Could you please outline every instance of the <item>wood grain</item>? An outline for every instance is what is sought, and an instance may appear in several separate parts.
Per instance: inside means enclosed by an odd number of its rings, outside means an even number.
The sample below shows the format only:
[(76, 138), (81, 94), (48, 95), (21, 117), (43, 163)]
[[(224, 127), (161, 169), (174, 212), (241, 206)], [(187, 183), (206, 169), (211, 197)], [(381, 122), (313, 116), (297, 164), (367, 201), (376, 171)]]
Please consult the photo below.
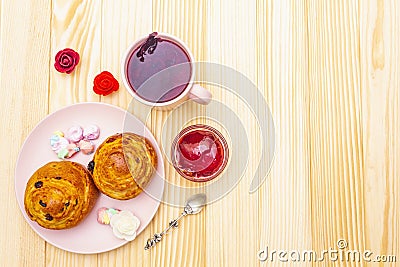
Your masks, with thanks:
[[(363, 137), (362, 144), (364, 153), (362, 159), (364, 163), (364, 193), (363, 198), (365, 205), (364, 211), (365, 225), (364, 233), (365, 239), (365, 247), (369, 248), (377, 254), (396, 255), (399, 262), (400, 249), (398, 236), (400, 235), (400, 224), (398, 212), (400, 205), (398, 194), (399, 190), (399, 147), (400, 143), (398, 139), (400, 127), (398, 122), (400, 108), (399, 79), (397, 73), (400, 67), (399, 62), (400, 53), (398, 44), (399, 32), (399, 22), (397, 15), (400, 10), (400, 4), (396, 1), (382, 1), (365, 1), (361, 6), (362, 15), (360, 25), (360, 42), (366, 45), (360, 46), (361, 64), (361, 73), (362, 125)], [(379, 266), (390, 266), (382, 264)]]
[[(360, 90), (359, 39), (359, 8), (357, 2), (337, 1), (328, 4), (318, 1), (310, 1), (309, 15), (315, 19), (309, 21), (309, 43), (313, 43), (314, 50), (309, 49), (310, 89), (309, 99), (310, 103), (310, 156), (311, 208), (313, 248), (320, 251), (331, 247), (338, 250), (336, 243), (340, 239), (346, 239), (349, 249), (364, 249), (365, 235), (359, 230), (364, 228), (363, 176), (362, 156), (363, 158)], [(344, 263), (345, 266), (363, 266), (358, 263)]]
[(75, 1), (61, 0), (54, 0), (52, 7), (51, 32), (51, 56), (52, 61), (58, 51), (67, 47), (76, 50), (80, 55), (80, 63), (73, 73), (73, 75), (69, 75), (52, 71), (50, 77), (49, 111), (53, 112), (58, 109), (69, 104), (87, 101), (98, 101), (99, 97), (92, 91), (94, 77), (100, 72), (101, 32), (101, 2), (73, 0)]
[(48, 64), (50, 23), (51, 7), (48, 1), (27, 2), (23, 1), (1, 1), (0, 58), (0, 84), (3, 91), (0, 113), (2, 119), (0, 126), (2, 135), (1, 146), (5, 152), (1, 158), (0, 169), (1, 173), (0, 186), (0, 201), (6, 208), (3, 213), (0, 254), (2, 258), (2, 264), (9, 266), (27, 266), (32, 262), (37, 266), (45, 266), (45, 242), (37, 235), (32, 230), (23, 218), (16, 201), (14, 187), (14, 170), (20, 147), (27, 136), (34, 127), (47, 113), (47, 96), (49, 68)]
[[(257, 266), (257, 252), (259, 248), (260, 228), (258, 211), (259, 203), (257, 194), (249, 195), (249, 188), (250, 182), (257, 163), (257, 156), (252, 156), (248, 164), (248, 170), (237, 185), (221, 199), (209, 205), (206, 211), (207, 235), (207, 261), (206, 266), (226, 266), (234, 263), (237, 266)], [(208, 28), (209, 39), (207, 44), (208, 50), (208, 61), (218, 63), (233, 68), (247, 77), (254, 83), (256, 82), (256, 45), (255, 41), (256, 33), (256, 3), (247, 1), (211, 1), (209, 9), (210, 18)], [(256, 123), (252, 117), (248, 107), (236, 98), (230, 98), (229, 90), (235, 92), (237, 88), (219, 88), (213, 91), (216, 100), (230, 108), (238, 115), (249, 139), (250, 148), (249, 155), (260, 155), (253, 145), (258, 142), (255, 135)], [(240, 180), (240, 170), (232, 172), (235, 176), (229, 178)], [(231, 152), (241, 154), (241, 147), (233, 147)], [(238, 81), (236, 86), (242, 86), (237, 77), (230, 77)], [(246, 17), (246, 21), (238, 21), (238, 17)], [(227, 120), (229, 120), (229, 114), (225, 114)], [(218, 16), (224, 12), (224, 16)]]
[[(0, 254), (4, 266), (317, 266), (398, 266), (394, 263), (339, 262), (302, 262), (258, 261), (256, 252), (267, 247), (271, 250), (311, 250), (337, 249), (337, 241), (343, 237), (351, 250), (371, 250), (374, 254), (396, 255), (400, 261), (400, 217), (399, 213), (400, 119), (399, 67), (400, 5), (397, 0), (333, 1), (260, 0), (214, 1), (154, 0), (150, 1), (124, 0), (64, 0), (38, 1), (2, 0), (0, 7), (0, 81), (3, 94), (0, 111), (1, 147), (8, 153), (2, 153), (0, 164), (0, 202), (5, 205)], [(180, 226), (149, 252), (142, 249), (145, 241), (152, 233), (161, 231), (182, 209), (163, 202), (150, 225), (135, 241), (113, 251), (96, 255), (82, 255), (66, 252), (46, 243), (25, 222), (17, 204), (14, 191), (14, 170), (20, 147), (34, 126), (48, 114), (70, 104), (88, 101), (103, 102), (122, 107), (140, 118), (151, 129), (160, 145), (173, 138), (184, 125), (210, 121), (196, 116), (206, 114), (207, 108), (189, 102), (174, 112), (151, 110), (134, 101), (122, 84), (120, 73), (121, 57), (131, 42), (153, 31), (168, 32), (182, 39), (192, 51), (196, 60), (220, 63), (233, 68), (247, 76), (261, 90), (273, 114), (276, 132), (276, 151), (270, 175), (256, 193), (248, 194), (249, 185), (259, 160), (261, 141), (255, 118), (248, 113), (248, 106), (226, 90), (217, 86), (202, 84), (214, 94), (214, 99), (232, 108), (241, 120), (249, 139), (250, 159), (248, 168), (238, 185), (223, 198), (207, 206), (200, 215), (186, 217)], [(71, 75), (57, 73), (53, 67), (55, 53), (68, 46), (81, 54), (81, 62)], [(99, 97), (92, 90), (94, 76), (107, 69), (120, 81), (121, 90), (106, 97)], [(169, 162), (167, 153), (164, 157), (166, 178), (176, 186), (194, 186), (179, 176)], [(171, 187), (166, 192), (169, 198), (180, 203), (184, 201), (178, 190)], [(231, 152), (241, 153), (240, 149)]]
[[(310, 177), (309, 110), (310, 106), (308, 96), (310, 91), (309, 82), (309, 62), (308, 55), (309, 41), (307, 37), (308, 27), (307, 23), (309, 14), (307, 3), (295, 1), (257, 1), (257, 81), (259, 89), (263, 91), (272, 111), (276, 132), (275, 156), (270, 176), (258, 191), (260, 202), (259, 213), (260, 219), (259, 226), (261, 233), (259, 246), (254, 248), (254, 252), (267, 247), (271, 250), (299, 250), (312, 249), (311, 225), (313, 221), (310, 215), (312, 204), (310, 195), (312, 191)], [(267, 262), (273, 266), (284, 266), (275, 258), (274, 262), (270, 257)], [(300, 265), (307, 266), (307, 262)]]

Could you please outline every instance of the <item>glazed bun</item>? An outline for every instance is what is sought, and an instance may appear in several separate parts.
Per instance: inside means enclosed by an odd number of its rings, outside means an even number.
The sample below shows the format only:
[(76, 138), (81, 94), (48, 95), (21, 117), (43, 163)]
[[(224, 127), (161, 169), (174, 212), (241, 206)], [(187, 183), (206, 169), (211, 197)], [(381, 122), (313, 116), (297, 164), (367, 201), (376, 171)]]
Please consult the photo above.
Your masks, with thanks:
[(93, 179), (98, 189), (106, 195), (112, 198), (120, 200), (125, 200), (133, 198), (140, 194), (150, 181), (155, 171), (157, 164), (157, 157), (156, 152), (150, 142), (145, 138), (139, 135), (132, 133), (126, 133), (122, 134), (116, 134), (109, 137), (97, 148), (93, 160), (90, 164), (93, 168)]
[(84, 166), (78, 163), (69, 161), (61, 161), (57, 162), (50, 162), (40, 168), (32, 175), (27, 184), (24, 199), (24, 204), (26, 212), (30, 219), (37, 222), (41, 226), (45, 228), (58, 230), (71, 228), (79, 224), (87, 215), (92, 209), (99, 195), (98, 191), (93, 182), (91, 174)]

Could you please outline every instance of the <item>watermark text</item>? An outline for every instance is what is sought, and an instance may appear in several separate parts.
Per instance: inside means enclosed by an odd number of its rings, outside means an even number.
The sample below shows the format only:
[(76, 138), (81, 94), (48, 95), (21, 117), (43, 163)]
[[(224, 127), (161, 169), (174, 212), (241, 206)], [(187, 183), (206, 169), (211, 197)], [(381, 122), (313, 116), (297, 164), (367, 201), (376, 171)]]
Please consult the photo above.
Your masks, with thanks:
[(259, 250), (257, 255), (259, 260), (262, 262), (268, 261), (273, 262), (279, 261), (280, 262), (321, 262), (325, 261), (338, 262), (396, 262), (397, 259), (395, 255), (378, 255), (369, 250), (353, 250), (347, 249), (348, 245), (347, 241), (344, 239), (339, 239), (336, 244), (337, 248), (331, 248), (324, 250), (318, 252), (314, 250), (272, 250), (267, 246), (263, 249)]

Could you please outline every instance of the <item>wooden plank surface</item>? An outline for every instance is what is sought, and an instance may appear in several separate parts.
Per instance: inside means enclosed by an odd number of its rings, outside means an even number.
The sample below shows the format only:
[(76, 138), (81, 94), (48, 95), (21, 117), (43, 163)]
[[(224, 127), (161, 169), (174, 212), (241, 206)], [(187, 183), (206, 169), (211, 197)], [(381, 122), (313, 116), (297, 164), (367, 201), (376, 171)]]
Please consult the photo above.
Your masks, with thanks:
[(6, 208), (3, 214), (1, 236), (1, 248), (2, 264), (9, 266), (28, 266), (33, 263), (37, 266), (44, 266), (46, 257), (45, 242), (26, 224), (19, 209), (15, 196), (14, 185), (14, 169), (19, 150), (28, 134), (35, 126), (48, 112), (48, 103), (47, 98), (49, 85), (48, 80), (50, 70), (49, 65), (51, 5), (48, 0), (34, 2), (16, 1), (1, 1), (0, 78), (1, 88), (4, 88), (3, 92), (7, 92), (1, 102), (1, 120), (0, 127), (2, 136), (1, 145), (6, 152), (1, 158), (0, 169), (1, 176), (0, 183), (1, 189), (0, 198)]
[[(259, 210), (261, 219), (259, 226), (261, 230), (259, 249), (291, 250), (296, 249), (300, 250), (313, 248), (311, 229), (313, 221), (310, 215), (311, 208), (310, 159), (309, 105), (308, 96), (310, 90), (308, 69), (309, 42), (307, 38), (308, 27), (307, 23), (308, 7), (307, 2), (289, 1), (257, 1), (257, 80), (259, 88), (263, 90), (273, 115), (276, 132), (276, 152), (270, 176), (259, 191), (260, 197), (260, 206)], [(281, 262), (275, 260), (270, 266), (284, 266)], [(300, 264), (307, 267), (309, 262)]]
[(400, 22), (397, 15), (400, 10), (400, 5), (398, 1), (365, 1), (362, 5), (360, 25), (360, 43), (365, 44), (360, 46), (361, 68), (361, 95), (362, 111), (361, 115), (363, 138), (362, 142), (363, 154), (362, 160), (364, 169), (364, 191), (363, 197), (365, 205), (364, 210), (364, 226), (365, 246), (379, 254), (388, 254), (393, 253), (399, 255), (400, 218), (398, 212), (400, 205), (400, 199), (398, 195), (400, 187), (399, 178), (399, 147), (400, 143), (398, 138), (400, 129), (399, 119), (400, 101), (398, 72), (400, 65), (399, 61), (400, 53), (398, 43)]
[[(311, 192), (311, 218), (318, 218), (318, 221), (313, 220), (312, 227), (313, 247), (320, 251), (330, 247), (337, 249), (337, 243), (340, 238), (346, 240), (349, 249), (365, 249), (365, 232), (358, 229), (364, 229), (364, 219), (365, 205), (363, 199), (364, 184), (362, 159), (363, 153), (362, 142), (361, 115), (359, 47), (359, 17), (358, 3), (350, 1), (336, 1), (329, 4), (318, 1), (310, 1), (309, 15), (315, 19), (309, 21), (309, 43), (313, 43), (314, 49), (309, 51), (310, 64), (309, 81), (310, 121), (309, 128), (310, 136), (310, 183), (312, 187)], [(352, 266), (364, 266), (353, 262)]]
[[(338, 239), (345, 239), (349, 250), (370, 250), (375, 255), (395, 255), (400, 262), (399, 168), (400, 150), (400, 92), (399, 67), (400, 5), (397, 0), (335, 1), (258, 0), (214, 1), (155, 0), (151, 1), (121, 0), (64, 0), (38, 1), (2, 0), (0, 8), (0, 82), (3, 94), (0, 112), (1, 146), (4, 150), (0, 163), (0, 200), (5, 206), (0, 251), (4, 266), (316, 266), (397, 266), (396, 263), (337, 262), (282, 262), (278, 260), (261, 262), (257, 258), (258, 251), (267, 247), (271, 250), (314, 250), (337, 249)], [(257, 124), (242, 101), (221, 88), (205, 84), (217, 100), (232, 108), (242, 120), (249, 138), (251, 155), (247, 171), (236, 187), (221, 199), (211, 204), (199, 215), (186, 217), (177, 229), (151, 251), (143, 251), (143, 244), (152, 233), (161, 231), (181, 211), (180, 207), (162, 203), (149, 227), (134, 241), (118, 249), (101, 254), (81, 255), (63, 251), (43, 241), (25, 222), (17, 204), (14, 191), (14, 170), (20, 147), (34, 126), (48, 114), (70, 104), (89, 101), (109, 103), (127, 109), (145, 122), (159, 143), (163, 145), (163, 138), (171, 139), (193, 116), (197, 122), (208, 121), (195, 116), (206, 114), (206, 107), (188, 104), (173, 112), (153, 110), (146, 119), (148, 108), (135, 103), (122, 85), (120, 73), (121, 56), (131, 42), (153, 31), (168, 32), (182, 39), (191, 49), (196, 60), (223, 64), (243, 73), (260, 89), (271, 109), (276, 128), (275, 153), (271, 173), (257, 192), (250, 194), (248, 188), (258, 162), (261, 144)], [(81, 60), (73, 75), (59, 74), (53, 67), (55, 53), (66, 46), (80, 52)], [(94, 76), (104, 70), (111, 71), (120, 82), (121, 90), (109, 96), (100, 97), (92, 91)], [(191, 186), (190, 182), (181, 178), (170, 164), (165, 164), (166, 179), (177, 186)], [(166, 193), (175, 200), (179, 199), (178, 191), (170, 188)], [(174, 115), (173, 123), (163, 125)]]

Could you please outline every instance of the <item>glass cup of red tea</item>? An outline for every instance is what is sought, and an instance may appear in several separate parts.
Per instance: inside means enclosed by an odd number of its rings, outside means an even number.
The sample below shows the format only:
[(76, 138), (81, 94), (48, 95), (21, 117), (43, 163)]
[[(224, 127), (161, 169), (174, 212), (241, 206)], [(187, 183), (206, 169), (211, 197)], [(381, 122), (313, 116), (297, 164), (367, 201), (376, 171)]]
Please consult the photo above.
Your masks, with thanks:
[(185, 43), (176, 37), (165, 33), (154, 33), (141, 38), (132, 44), (127, 50), (122, 59), (121, 70), (122, 81), (130, 94), (137, 100), (142, 103), (160, 109), (170, 109), (177, 106), (186, 100), (191, 99), (201, 104), (208, 104), (211, 100), (212, 96), (209, 91), (194, 82), (195, 69), (194, 68), (194, 57)]
[(227, 164), (229, 156), (229, 151), (227, 143), (223, 135), (216, 129), (210, 126), (200, 124), (196, 124), (183, 129), (175, 138), (172, 144), (171, 151), (171, 157), (173, 166), (179, 174), (190, 181), (199, 182), (207, 182), (219, 176), (223, 171)]

